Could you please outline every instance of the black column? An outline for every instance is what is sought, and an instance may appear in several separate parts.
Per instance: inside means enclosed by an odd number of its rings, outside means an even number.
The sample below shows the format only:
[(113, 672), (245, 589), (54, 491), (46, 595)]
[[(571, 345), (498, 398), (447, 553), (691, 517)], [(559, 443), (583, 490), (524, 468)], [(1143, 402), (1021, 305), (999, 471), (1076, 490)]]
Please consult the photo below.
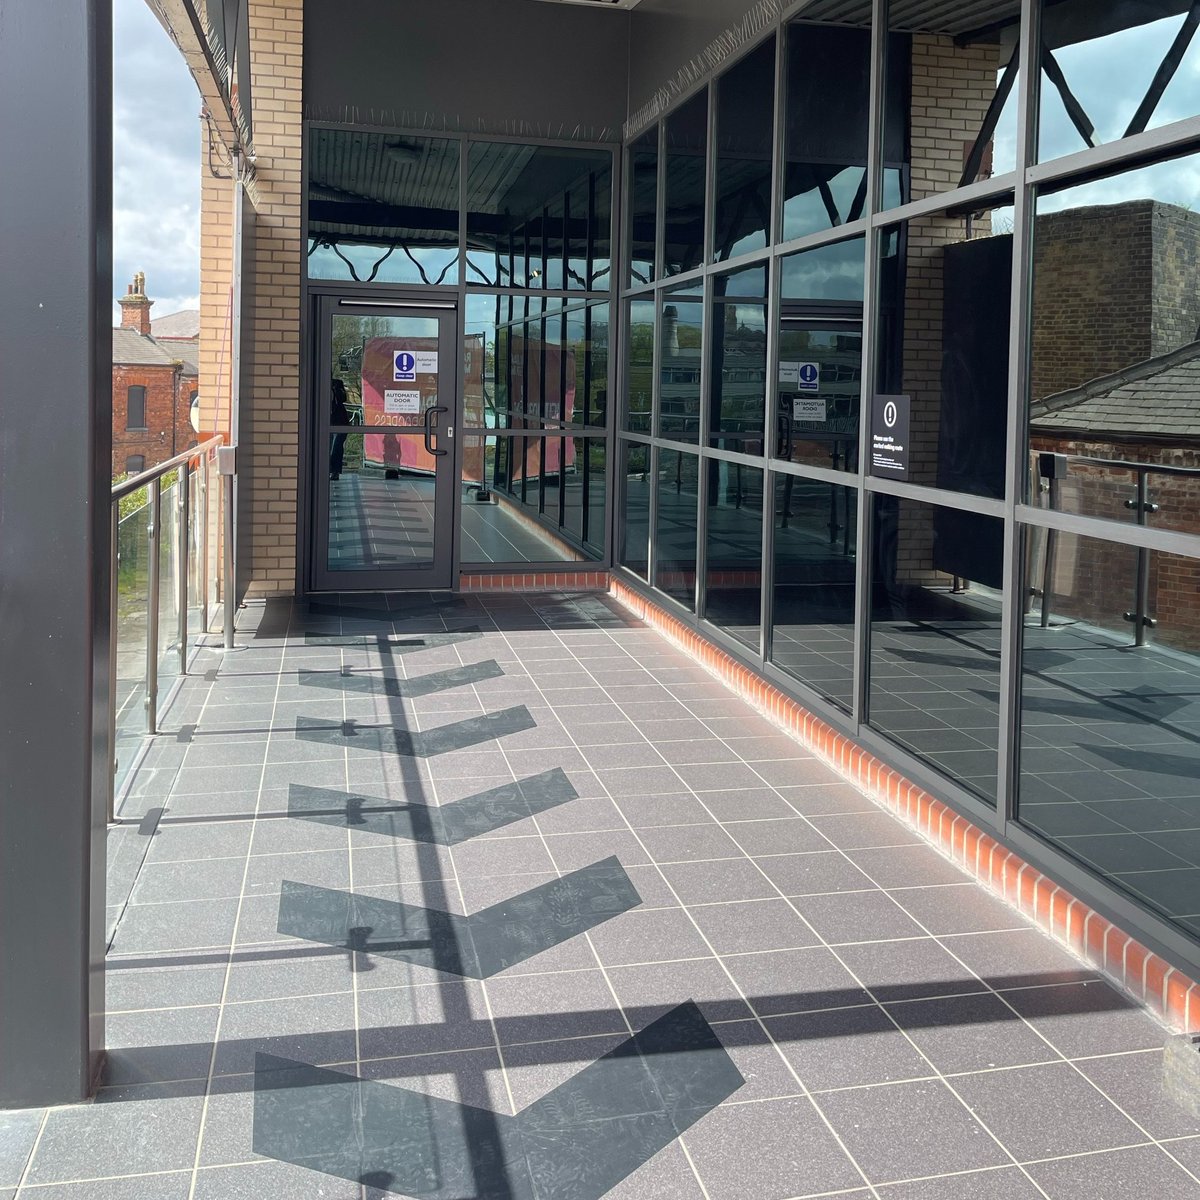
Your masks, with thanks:
[(104, 849), (108, 751), (109, 494), (111, 452), (111, 0), (0, 0), (0, 1108), (60, 1104), (86, 1097), (98, 1066), (103, 1030)]

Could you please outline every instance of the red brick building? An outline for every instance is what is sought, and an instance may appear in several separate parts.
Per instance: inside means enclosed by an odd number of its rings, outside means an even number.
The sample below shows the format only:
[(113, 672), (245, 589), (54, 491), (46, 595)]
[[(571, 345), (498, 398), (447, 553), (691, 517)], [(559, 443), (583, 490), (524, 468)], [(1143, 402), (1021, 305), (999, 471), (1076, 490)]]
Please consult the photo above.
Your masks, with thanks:
[(190, 418), (191, 405), (198, 392), (198, 314), (179, 313), (151, 322), (150, 312), (153, 302), (145, 295), (145, 277), (140, 271), (119, 301), (122, 311), (122, 325), (113, 330), (112, 348), (113, 431), (112, 476), (136, 473), (166, 460), (197, 443)]

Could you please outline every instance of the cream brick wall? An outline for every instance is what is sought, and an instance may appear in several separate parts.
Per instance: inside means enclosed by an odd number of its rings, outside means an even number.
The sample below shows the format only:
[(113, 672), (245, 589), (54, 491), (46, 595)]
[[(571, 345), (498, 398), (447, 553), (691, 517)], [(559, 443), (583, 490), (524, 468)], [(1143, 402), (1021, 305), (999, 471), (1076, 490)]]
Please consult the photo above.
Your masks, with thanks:
[[(239, 482), (242, 512), (251, 518), (250, 529), (243, 529), (242, 546), (249, 571), (248, 596), (291, 594), (295, 588), (297, 544), (298, 431), (301, 351), (300, 342), (301, 265), (303, 0), (250, 0), (249, 13), (252, 58), (251, 87), (255, 163), (246, 188), (254, 212), (249, 215), (243, 272), (243, 304)], [(217, 428), (228, 431), (230, 383), (229, 310), (232, 221), (230, 181), (206, 179), (202, 191), (202, 394)]]

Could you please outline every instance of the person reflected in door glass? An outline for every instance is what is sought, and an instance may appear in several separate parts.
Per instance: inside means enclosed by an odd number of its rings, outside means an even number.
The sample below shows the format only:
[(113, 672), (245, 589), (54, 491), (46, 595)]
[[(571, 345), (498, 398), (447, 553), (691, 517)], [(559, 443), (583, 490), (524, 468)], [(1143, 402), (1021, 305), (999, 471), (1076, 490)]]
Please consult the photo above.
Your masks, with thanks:
[[(331, 383), (331, 411), (330, 420), (331, 426), (345, 426), (351, 424), (351, 417), (347, 404), (347, 394), (344, 382), (334, 377)], [(334, 432), (331, 437), (330, 463), (329, 467), (330, 479), (335, 481), (339, 479), (343, 467), (345, 443), (348, 435), (346, 432)]]

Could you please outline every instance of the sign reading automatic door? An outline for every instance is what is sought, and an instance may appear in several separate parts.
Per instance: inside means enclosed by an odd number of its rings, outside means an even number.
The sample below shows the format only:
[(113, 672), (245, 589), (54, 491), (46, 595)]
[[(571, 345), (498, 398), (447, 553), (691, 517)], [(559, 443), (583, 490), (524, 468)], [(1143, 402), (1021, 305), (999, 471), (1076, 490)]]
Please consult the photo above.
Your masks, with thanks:
[(872, 423), (871, 475), (907, 481), (909, 473), (910, 397), (903, 395), (896, 396), (878, 395), (873, 399)]

